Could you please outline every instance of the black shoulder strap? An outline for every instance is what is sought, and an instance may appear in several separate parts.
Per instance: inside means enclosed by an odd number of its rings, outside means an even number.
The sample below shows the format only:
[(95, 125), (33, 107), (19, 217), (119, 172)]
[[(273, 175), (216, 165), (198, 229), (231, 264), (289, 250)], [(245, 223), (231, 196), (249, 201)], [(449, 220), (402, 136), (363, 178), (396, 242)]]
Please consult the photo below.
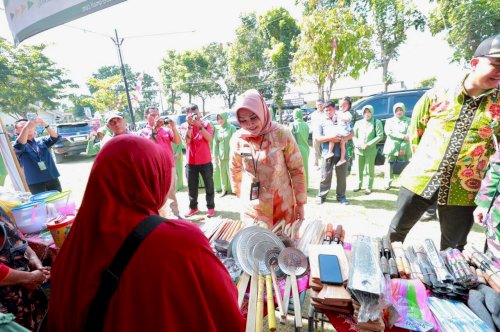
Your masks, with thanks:
[(90, 305), (86, 323), (85, 321), (84, 331), (93, 332), (102, 331), (110, 300), (114, 292), (118, 287), (121, 275), (124, 270), (143, 240), (158, 226), (163, 223), (166, 219), (156, 215), (153, 215), (146, 218), (134, 228), (122, 245), (109, 266), (101, 275), (101, 282), (96, 294)]

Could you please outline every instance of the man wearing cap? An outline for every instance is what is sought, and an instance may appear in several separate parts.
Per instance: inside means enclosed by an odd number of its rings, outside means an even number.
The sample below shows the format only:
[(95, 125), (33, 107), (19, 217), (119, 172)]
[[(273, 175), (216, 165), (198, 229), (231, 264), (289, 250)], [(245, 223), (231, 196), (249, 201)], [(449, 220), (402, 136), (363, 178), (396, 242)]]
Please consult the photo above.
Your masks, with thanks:
[(471, 71), (457, 85), (447, 88), (435, 88), (428, 91), (417, 103), (413, 112), (410, 128), (410, 143), (412, 147), (413, 157), (410, 163), (403, 172), (400, 179), (401, 187), (397, 202), (397, 211), (390, 225), (389, 232), (391, 241), (403, 241), (408, 233), (421, 216), (433, 203), (437, 201), (441, 233), (441, 251), (449, 247), (463, 249), (466, 243), (467, 236), (473, 224), (474, 201), (487, 167), (489, 158), (494, 152), (494, 140), (498, 140), (500, 132), (500, 34), (483, 41), (478, 47), (470, 61)]
[(213, 137), (213, 130), (210, 123), (201, 120), (199, 109), (196, 104), (191, 104), (187, 110), (187, 122), (181, 125), (181, 132), (186, 142), (186, 152), (187, 158), (186, 173), (188, 181), (188, 188), (190, 204), (189, 205), (190, 211), (184, 216), (189, 217), (199, 212), (198, 207), (198, 192), (199, 176), (201, 173), (205, 187), (207, 207), (207, 217), (215, 217), (213, 167), (210, 147), (209, 144)]
[[(173, 151), (171, 143), (177, 144), (181, 144), (181, 139), (174, 122), (170, 120), (165, 128), (165, 121), (160, 117), (158, 108), (154, 106), (150, 106), (146, 110), (145, 118), (148, 122), (145, 128), (139, 131), (138, 135), (152, 140), (156, 143), (165, 148), (168, 154), (171, 164), (171, 182), (167, 197), (169, 207), (173, 215), (180, 219), (182, 219), (179, 213), (178, 205), (176, 196), (177, 178)], [(165, 207), (161, 207), (160, 212), (165, 217)]]
[(97, 143), (92, 137), (88, 143), (86, 153), (92, 156), (97, 154), (104, 145), (111, 139), (115, 136), (129, 133), (127, 127), (126, 121), (123, 117), (120, 112), (113, 111), (106, 114), (106, 126), (108, 130), (104, 131), (100, 131), (102, 127), (98, 130), (105, 134), (102, 135), (104, 136), (100, 136), (100, 139)]
[[(326, 112), (325, 119), (314, 129), (316, 138), (321, 145), (321, 177), (317, 203), (322, 205), (325, 201), (330, 190), (332, 180), (333, 170), (335, 167), (336, 181), (336, 198), (338, 202), (344, 205), (348, 205), (349, 203), (345, 196), (346, 189), (347, 167), (347, 163), (336, 165), (340, 159), (341, 153), (340, 144), (344, 144), (341, 136), (329, 136), (328, 133), (332, 127), (336, 125), (336, 106), (334, 102), (330, 101), (325, 104)], [(329, 158), (325, 157), (329, 154), (329, 142), (334, 142), (335, 144), (333, 152), (334, 156)], [(351, 129), (351, 134), (342, 138), (346, 141), (353, 137), (353, 132)]]
[[(13, 147), (20, 164), (23, 169), (30, 192), (34, 195), (41, 192), (53, 190), (62, 191), (59, 179), (59, 174), (52, 156), (50, 148), (61, 138), (54, 129), (39, 117), (36, 117), (31, 120), (23, 119), (16, 120), (15, 127), (16, 131), (19, 135)], [(36, 138), (36, 126), (43, 126), (49, 135), (49, 137)]]

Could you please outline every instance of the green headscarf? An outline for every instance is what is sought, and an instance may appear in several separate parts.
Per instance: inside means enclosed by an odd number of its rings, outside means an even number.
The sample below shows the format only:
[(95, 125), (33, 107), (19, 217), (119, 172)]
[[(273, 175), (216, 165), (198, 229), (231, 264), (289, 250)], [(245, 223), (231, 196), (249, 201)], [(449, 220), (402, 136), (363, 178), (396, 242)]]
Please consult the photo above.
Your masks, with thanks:
[(404, 104), (405, 103), (399, 102), (395, 104), (394, 103), (393, 110), (394, 115), (395, 113), (397, 108), (401, 108), (403, 111), (403, 117), (405, 116), (406, 112), (406, 108)]
[(216, 116), (220, 116), (224, 121), (224, 123), (221, 127), (225, 128), (226, 127), (228, 122), (227, 123), (228, 116), (227, 112), (224, 112), (219, 114)]
[(300, 122), (304, 122), (303, 119), (303, 113), (302, 109), (296, 108), (293, 112), (293, 116), (294, 120)]

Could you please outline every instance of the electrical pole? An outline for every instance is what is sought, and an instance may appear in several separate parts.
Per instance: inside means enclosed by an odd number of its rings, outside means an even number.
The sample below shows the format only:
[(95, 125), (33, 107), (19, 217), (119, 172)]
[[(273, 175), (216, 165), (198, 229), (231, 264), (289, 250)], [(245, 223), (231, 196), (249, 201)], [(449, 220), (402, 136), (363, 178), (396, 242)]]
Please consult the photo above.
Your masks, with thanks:
[(127, 82), (125, 70), (122, 58), (121, 49), (120, 47), (123, 42), (124, 39), (119, 40), (117, 30), (115, 29), (115, 40), (112, 36), (111, 38), (115, 45), (116, 45), (118, 52), (121, 69), (121, 71), (124, 83), (127, 99), (129, 111), (131, 118), (131, 124), (133, 129), (135, 129), (135, 123), (133, 111)]

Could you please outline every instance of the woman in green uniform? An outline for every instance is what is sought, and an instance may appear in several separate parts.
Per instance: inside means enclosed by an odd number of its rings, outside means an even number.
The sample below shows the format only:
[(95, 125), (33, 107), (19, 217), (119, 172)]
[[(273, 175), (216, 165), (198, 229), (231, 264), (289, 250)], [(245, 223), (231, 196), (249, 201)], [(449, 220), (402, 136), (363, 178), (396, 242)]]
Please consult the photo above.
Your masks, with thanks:
[(232, 135), (236, 132), (236, 128), (232, 124), (227, 121), (228, 116), (225, 112), (217, 115), (217, 119), (218, 125), (213, 138), (213, 158), (215, 161), (216, 167), (219, 171), (221, 188), (221, 197), (222, 197), (231, 192), (229, 168), (230, 146), (230, 142)]
[(308, 141), (309, 135), (309, 128), (307, 124), (303, 119), (303, 110), (296, 108), (293, 113), (294, 121), (291, 126), (291, 130), (294, 137), (298, 145), (303, 161), (306, 179), (306, 188), (308, 188), (308, 169), (309, 147)]

